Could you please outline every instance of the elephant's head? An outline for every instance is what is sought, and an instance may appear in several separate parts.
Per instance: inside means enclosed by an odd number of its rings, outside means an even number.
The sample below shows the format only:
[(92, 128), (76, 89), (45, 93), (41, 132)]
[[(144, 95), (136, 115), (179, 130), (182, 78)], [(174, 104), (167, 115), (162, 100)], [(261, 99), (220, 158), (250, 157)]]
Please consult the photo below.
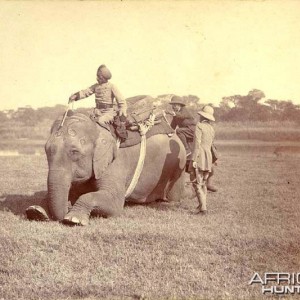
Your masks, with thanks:
[(53, 219), (59, 220), (63, 219), (68, 210), (68, 197), (70, 188), (72, 183), (74, 184), (87, 181), (94, 177), (99, 180), (102, 173), (113, 160), (116, 154), (116, 143), (109, 131), (97, 125), (86, 116), (78, 113), (66, 118), (62, 127), (60, 127), (61, 120), (57, 120), (53, 125), (51, 130), (51, 134), (45, 146), (45, 150), (47, 155), (49, 169), (48, 176), (49, 209)]

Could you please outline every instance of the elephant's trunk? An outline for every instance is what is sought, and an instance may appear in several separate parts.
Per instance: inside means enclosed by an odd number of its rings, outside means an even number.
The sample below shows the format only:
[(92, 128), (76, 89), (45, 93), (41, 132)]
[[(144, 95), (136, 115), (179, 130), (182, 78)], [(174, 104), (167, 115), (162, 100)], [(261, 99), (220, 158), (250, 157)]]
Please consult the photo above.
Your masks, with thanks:
[(55, 220), (62, 220), (68, 211), (68, 200), (69, 192), (71, 184), (71, 176), (68, 171), (61, 169), (56, 170), (49, 170), (48, 177), (48, 198), (49, 196), (48, 206), (51, 216)]

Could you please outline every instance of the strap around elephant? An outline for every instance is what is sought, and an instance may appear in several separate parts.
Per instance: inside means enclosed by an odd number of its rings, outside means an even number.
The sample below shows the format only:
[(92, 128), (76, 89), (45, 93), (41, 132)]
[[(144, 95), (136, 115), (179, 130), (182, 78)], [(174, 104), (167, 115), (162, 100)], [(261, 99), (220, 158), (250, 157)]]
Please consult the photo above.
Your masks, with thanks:
[(136, 168), (134, 175), (128, 188), (125, 194), (125, 198), (129, 197), (133, 191), (137, 184), (142, 171), (146, 154), (146, 133), (151, 129), (154, 124), (155, 116), (156, 115), (152, 114), (151, 115), (148, 120), (140, 124), (139, 123), (139, 128), (141, 136), (141, 143), (139, 159)]
[(128, 188), (125, 194), (125, 198), (129, 197), (133, 191), (136, 186), (142, 171), (144, 163), (146, 152), (146, 137), (147, 136), (143, 135), (141, 137), (141, 143), (139, 159), (137, 165), (134, 175)]

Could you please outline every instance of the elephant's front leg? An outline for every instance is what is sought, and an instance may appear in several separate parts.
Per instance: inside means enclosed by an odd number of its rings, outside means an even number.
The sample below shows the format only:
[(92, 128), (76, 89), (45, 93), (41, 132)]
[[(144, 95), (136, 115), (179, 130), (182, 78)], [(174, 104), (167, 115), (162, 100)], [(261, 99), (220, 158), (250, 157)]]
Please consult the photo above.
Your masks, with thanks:
[(118, 188), (115, 184), (108, 187), (107, 184), (104, 189), (103, 186), (98, 191), (85, 194), (80, 196), (72, 208), (67, 214), (64, 218), (63, 223), (70, 225), (87, 225), (89, 222), (89, 218), (91, 213), (95, 208), (97, 211), (97, 213), (103, 217), (107, 217), (119, 215), (121, 213), (124, 206), (125, 198), (125, 188)]

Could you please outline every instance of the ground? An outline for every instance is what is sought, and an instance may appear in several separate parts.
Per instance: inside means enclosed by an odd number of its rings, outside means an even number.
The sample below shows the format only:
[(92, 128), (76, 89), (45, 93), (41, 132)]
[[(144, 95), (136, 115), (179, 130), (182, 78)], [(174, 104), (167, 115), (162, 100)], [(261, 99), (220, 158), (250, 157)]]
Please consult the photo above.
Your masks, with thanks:
[(240, 142), (233, 145), (228, 142), (218, 146), (221, 156), (216, 169), (215, 183), (220, 191), (208, 194), (209, 215), (203, 216), (193, 214), (197, 204), (190, 185), (186, 185), (186, 197), (176, 204), (161, 203), (147, 206), (127, 206), (121, 217), (108, 219), (92, 219), (88, 227), (67, 227), (55, 222), (40, 223), (27, 221), (22, 213), (29, 204), (42, 201), (46, 194), (47, 164), (45, 156), (29, 155), (10, 157), (0, 157), (1, 180), (0, 185), (0, 299), (100, 299), (159, 299), (163, 298), (182, 299), (263, 299), (260, 284), (248, 285), (255, 272), (300, 272), (300, 204), (299, 200), (300, 156), (287, 148), (279, 156), (274, 153), (275, 145), (252, 145)]

